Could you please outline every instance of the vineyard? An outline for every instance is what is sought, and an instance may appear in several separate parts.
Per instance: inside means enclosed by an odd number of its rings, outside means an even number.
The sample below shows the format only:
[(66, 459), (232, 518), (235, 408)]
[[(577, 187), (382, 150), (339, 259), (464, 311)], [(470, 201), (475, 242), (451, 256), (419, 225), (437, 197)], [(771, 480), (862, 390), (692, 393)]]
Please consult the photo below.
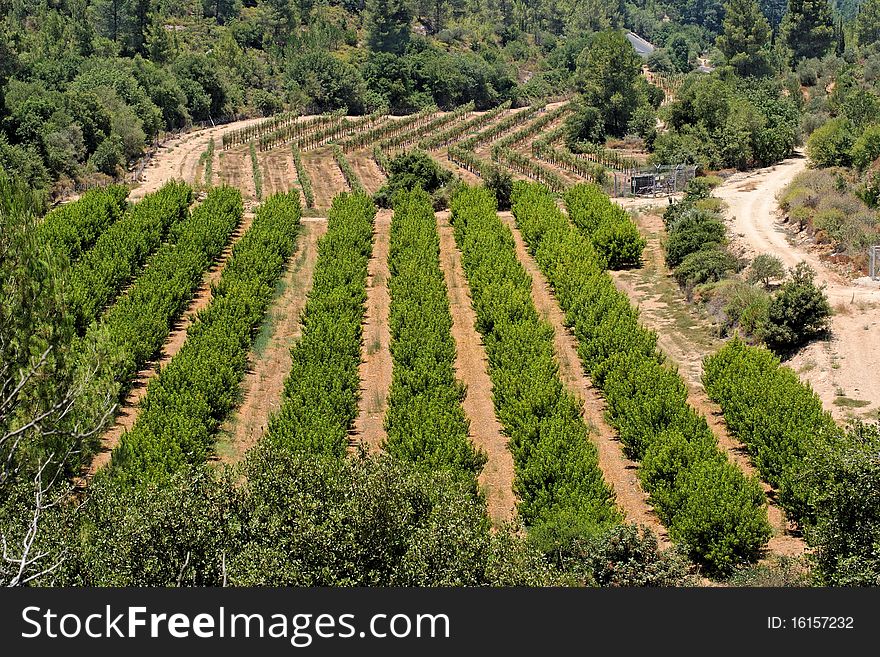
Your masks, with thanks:
[[(704, 393), (722, 409), (718, 418), (694, 400), (691, 389), (612, 272), (641, 268), (647, 241), (631, 215), (606, 194), (609, 181), (638, 164), (613, 148), (574, 153), (565, 146), (565, 122), (575, 108), (565, 101), (517, 108), (508, 103), (477, 113), (472, 102), (446, 112), (432, 106), (406, 117), (280, 114), (203, 141), (193, 179), (168, 183), (134, 203), (121, 185), (93, 191), (45, 216), (36, 232), (63, 264), (57, 279), (71, 316), (63, 372), (79, 392), (64, 421), (95, 428), (72, 439), (47, 435), (31, 456), (70, 453), (58, 475), (76, 483), (76, 497), (94, 500), (80, 520), (69, 520), (72, 561), (45, 583), (245, 585), (669, 584), (722, 581), (778, 557), (771, 540), (782, 532), (805, 540), (822, 583), (865, 583), (854, 573), (876, 536), (842, 537), (841, 517), (857, 516), (873, 529), (873, 492), (857, 484), (879, 439), (866, 428), (839, 428), (811, 389), (769, 352), (734, 339), (703, 363)], [(448, 182), (445, 197), (419, 184), (399, 185), (398, 167), (415, 152)], [(507, 172), (511, 212), (499, 212), (499, 197), (481, 182)], [(621, 555), (601, 559), (591, 556), (603, 540)], [(174, 513), (182, 507), (192, 516), (192, 529)], [(373, 375), (383, 362), (391, 375)], [(157, 531), (164, 542), (146, 545)]]

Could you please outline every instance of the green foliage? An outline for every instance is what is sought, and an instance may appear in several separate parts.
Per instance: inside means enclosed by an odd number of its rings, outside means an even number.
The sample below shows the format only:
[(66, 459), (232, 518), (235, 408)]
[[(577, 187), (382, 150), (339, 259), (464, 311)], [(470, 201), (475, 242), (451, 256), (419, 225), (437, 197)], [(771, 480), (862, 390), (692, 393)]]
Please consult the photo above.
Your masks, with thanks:
[(307, 209), (308, 208), (313, 208), (315, 203), (314, 193), (310, 177), (302, 161), (301, 152), (294, 143), (292, 147), (294, 163), (297, 173), (297, 179), (302, 190)]
[(343, 151), (338, 145), (334, 144), (332, 147), (333, 156), (350, 190), (355, 193), (364, 194), (366, 191), (356, 172), (346, 157)]
[(861, 3), (855, 23), (855, 35), (859, 45), (867, 47), (880, 42), (880, 1), (876, 0), (865, 0), (865, 2)]
[(578, 58), (577, 67), (577, 87), (582, 96), (585, 106), (597, 108), (601, 114), (605, 130), (610, 134), (616, 136), (623, 136), (632, 114), (639, 102), (638, 81), (641, 69), (641, 62), (631, 45), (619, 30), (605, 30), (592, 36), (587, 46)]
[(394, 202), (395, 195), (402, 190), (412, 190), (418, 187), (431, 194), (436, 193), (452, 181), (452, 173), (439, 165), (431, 156), (424, 152), (416, 150), (404, 153), (392, 158), (389, 162), (388, 178), (385, 185), (374, 195), (375, 202), (381, 207), (390, 207)]
[(640, 476), (655, 508), (670, 530), (670, 535), (687, 549), (688, 553), (716, 574), (726, 573), (740, 563), (755, 561), (770, 534), (763, 493), (757, 481), (745, 477), (721, 452), (705, 420), (687, 405), (687, 390), (681, 378), (663, 364), (663, 357), (656, 349), (657, 335), (639, 326), (637, 313), (624, 294), (618, 292), (590, 242), (566, 221), (546, 189), (533, 185), (519, 192), (513, 210), (526, 241), (552, 286), (578, 343), (578, 352), (583, 364), (605, 396), (609, 421), (617, 430), (626, 451), (633, 459), (644, 461)]
[(683, 212), (672, 225), (667, 227), (668, 233), (665, 243), (665, 258), (667, 266), (674, 269), (681, 265), (687, 256), (702, 250), (723, 246), (726, 242), (726, 228), (723, 222), (712, 213), (692, 208)]
[(790, 279), (784, 283), (771, 302), (767, 321), (764, 331), (764, 338), (769, 347), (777, 351), (784, 352), (806, 343), (827, 331), (831, 308), (823, 289), (818, 287), (814, 283), (815, 272), (805, 263), (801, 262), (792, 270)]
[(367, 34), (367, 43), (371, 50), (396, 54), (402, 54), (410, 38), (410, 24), (412, 19), (411, 5), (403, 0), (366, 0), (365, 6)]
[(854, 140), (853, 127), (848, 118), (838, 117), (828, 121), (822, 126), (814, 131), (807, 142), (807, 153), (811, 160), (819, 166), (827, 167), (836, 166), (845, 166), (851, 163), (851, 152)]
[(828, 0), (789, 0), (788, 10), (782, 20), (780, 27), (780, 36), (783, 41), (791, 50), (796, 61), (802, 58), (821, 57), (831, 48), (835, 37), (833, 10)]
[(508, 171), (498, 166), (492, 165), (485, 174), (483, 180), (485, 187), (494, 194), (499, 210), (505, 211), (510, 209), (511, 207), (514, 182), (512, 174)]
[(770, 254), (758, 254), (752, 261), (750, 266), (749, 277), (750, 282), (755, 283), (761, 283), (765, 289), (770, 287), (771, 281), (775, 279), (782, 279), (785, 275), (785, 267), (780, 259)]
[(127, 206), (126, 199), (130, 190), (122, 186), (114, 185), (106, 188), (87, 191), (77, 201), (63, 205), (49, 212), (39, 225), (37, 231), (37, 240), (42, 243), (51, 245), (58, 254), (64, 256), (68, 263), (73, 263), (86, 251), (91, 248), (106, 229), (121, 218)]
[(252, 226), (233, 248), (232, 255), (215, 287), (211, 303), (190, 327), (183, 347), (150, 383), (141, 405), (141, 412), (133, 429), (125, 435), (113, 453), (109, 474), (133, 482), (163, 478), (185, 467), (205, 463), (221, 422), (238, 401), (240, 384), (248, 365), (247, 355), (286, 262), (293, 251), (300, 217), (298, 194), (281, 194), (270, 197), (258, 210)]
[(727, 63), (735, 69), (738, 75), (745, 77), (763, 75), (769, 71), (768, 52), (770, 44), (771, 29), (756, 0), (729, 0), (725, 6), (725, 14), (723, 22), (723, 33), (716, 41), (717, 46), (727, 59)]
[(572, 221), (592, 243), (597, 252), (604, 260), (610, 269), (618, 269), (640, 265), (642, 253), (646, 243), (626, 211), (611, 201), (596, 184), (581, 184), (571, 187), (565, 194), (565, 202)]
[(268, 433), (263, 439), (266, 446), (279, 449), (283, 452), (341, 457), (348, 446), (348, 432), (358, 412), (357, 403), (360, 384), (358, 369), (361, 356), (362, 325), (366, 298), (367, 264), (372, 251), (372, 229), (376, 208), (368, 196), (344, 193), (335, 198), (328, 214), (328, 230), (319, 242), (313, 285), (302, 318), (302, 336), (291, 350), (292, 366), (287, 379), (279, 412), (270, 419)]
[(388, 453), (427, 472), (447, 470), (470, 481), (476, 491), (476, 478), (486, 461), (486, 455), (473, 447), (468, 436), (468, 420), (461, 405), (465, 391), (455, 377), (454, 364), (456, 353), (447, 290), (439, 262), (439, 238), (430, 196), (419, 188), (410, 192), (402, 191), (396, 197), (391, 229), (389, 268), (391, 354), (393, 359), (393, 374), (385, 422), (388, 439), (384, 446)]
[(858, 169), (863, 171), (872, 165), (880, 156), (880, 125), (874, 124), (867, 127), (855, 141), (852, 147), (851, 152), (852, 162)]
[(158, 192), (149, 195), (133, 206), (125, 216), (108, 227), (98, 238), (95, 243), (66, 274), (64, 284), (65, 293), (79, 333), (84, 333), (86, 329), (134, 276), (152, 252), (156, 250), (170, 230), (186, 216), (187, 208), (192, 199), (192, 190), (183, 183), (170, 182)]
[(484, 337), (497, 415), (510, 439), (509, 446), (514, 459), (519, 513), (531, 530), (553, 536), (566, 528), (565, 534), (589, 535), (620, 520), (611, 492), (598, 468), (596, 448), (590, 440), (588, 430), (581, 417), (578, 403), (564, 388), (554, 356), (552, 328), (540, 319), (531, 298), (531, 281), (517, 258), (512, 235), (497, 216), (495, 200), (485, 188), (467, 188), (453, 198), (452, 220), (477, 317), (477, 328)]
[(735, 270), (737, 265), (735, 258), (725, 250), (711, 248), (697, 251), (687, 255), (675, 269), (674, 274), (676, 281), (685, 288), (689, 288), (706, 283), (719, 281), (726, 277), (729, 273)]

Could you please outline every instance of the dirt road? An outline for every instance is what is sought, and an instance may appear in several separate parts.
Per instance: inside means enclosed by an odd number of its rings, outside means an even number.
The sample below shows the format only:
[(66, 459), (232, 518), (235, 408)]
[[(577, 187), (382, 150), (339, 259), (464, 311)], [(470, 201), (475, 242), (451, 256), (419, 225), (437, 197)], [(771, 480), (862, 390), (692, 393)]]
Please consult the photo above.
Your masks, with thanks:
[(199, 160), (206, 149), (211, 138), (215, 138), (215, 176), (217, 170), (216, 166), (222, 147), (221, 137), (224, 132), (238, 129), (262, 120), (259, 118), (240, 121), (185, 133), (169, 141), (158, 149), (151, 161), (144, 169), (139, 186), (131, 191), (130, 200), (137, 201), (147, 194), (156, 191), (169, 180), (178, 179), (193, 184), (199, 165)]
[(732, 242), (750, 256), (768, 252), (781, 259), (788, 268), (803, 260), (817, 271), (817, 282), (826, 286), (826, 292), (835, 312), (831, 325), (831, 339), (810, 344), (788, 363), (812, 386), (828, 409), (841, 421), (860, 416), (876, 420), (880, 396), (880, 331), (878, 312), (880, 305), (880, 285), (847, 280), (826, 266), (817, 255), (789, 241), (787, 231), (780, 221), (781, 215), (776, 197), (808, 164), (804, 157), (794, 157), (772, 167), (734, 175), (716, 190), (716, 195), (727, 203), (728, 224), (732, 232)]

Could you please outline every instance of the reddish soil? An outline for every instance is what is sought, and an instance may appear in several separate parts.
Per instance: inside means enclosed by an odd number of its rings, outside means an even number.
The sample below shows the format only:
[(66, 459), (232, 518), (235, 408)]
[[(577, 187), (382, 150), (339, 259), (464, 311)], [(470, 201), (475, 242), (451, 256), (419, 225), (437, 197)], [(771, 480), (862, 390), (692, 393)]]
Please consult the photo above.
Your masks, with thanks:
[(315, 201), (315, 207), (325, 209), (331, 207), (333, 198), (338, 194), (350, 190), (332, 154), (325, 148), (302, 154), (303, 164), (311, 180)]
[(390, 275), (388, 265), (390, 239), (391, 209), (378, 211), (375, 221), (373, 252), (368, 265), (367, 296), (365, 319), (363, 328), (362, 361), (359, 368), (361, 386), (359, 402), (359, 413), (356, 419), (350, 441), (352, 449), (362, 444), (367, 450), (376, 451), (380, 449), (386, 437), (384, 419), (392, 378), (392, 360), (390, 350), (390, 330), (389, 323), (390, 297), (387, 285)]
[(149, 363), (138, 373), (126, 398), (118, 408), (115, 423), (102, 435), (100, 447), (87, 470), (76, 485), (84, 488), (99, 469), (109, 463), (112, 451), (118, 444), (123, 434), (131, 430), (135, 423), (139, 414), (141, 401), (147, 393), (148, 384), (171, 360), (180, 350), (185, 342), (188, 330), (197, 317), (198, 313), (209, 305), (212, 299), (212, 285), (218, 281), (226, 264), (231, 256), (233, 246), (249, 229), (254, 217), (249, 212), (244, 217), (221, 255), (205, 274), (188, 307), (176, 322), (162, 347), (158, 359)]
[(291, 366), (290, 349), (302, 334), (301, 315), (313, 283), (313, 275), (317, 257), (317, 242), (327, 229), (326, 221), (304, 221), (301, 225), (297, 248), (281, 280), (279, 295), (274, 299), (249, 358), (249, 368), (241, 386), (243, 400), (237, 411), (223, 426), (217, 448), (217, 455), (220, 461), (232, 463), (239, 461), (251, 447), (259, 441), (267, 427), (269, 418), (279, 408), (285, 381)]
[(369, 194), (373, 194), (385, 184), (386, 177), (374, 160), (370, 152), (364, 151), (359, 151), (348, 154), (347, 158), (362, 184)]
[(620, 442), (614, 431), (604, 419), (605, 405), (599, 393), (584, 373), (577, 351), (577, 342), (565, 324), (565, 317), (556, 300), (550, 287), (527, 248), (510, 212), (501, 212), (500, 216), (513, 232), (518, 257), (532, 279), (532, 294), (538, 313), (554, 328), (554, 345), (561, 377), (566, 386), (582, 403), (583, 416), (591, 430), (591, 434), (598, 451), (599, 466), (606, 481), (613, 487), (618, 505), (629, 521), (649, 527), (657, 536), (662, 546), (667, 547), (669, 543), (667, 532), (652, 509), (638, 479), (636, 464), (624, 456)]
[(495, 524), (499, 525), (515, 517), (515, 497), (513, 491), (514, 465), (501, 424), (496, 418), (492, 393), (492, 384), (488, 372), (488, 363), (481, 337), (475, 327), (476, 317), (458, 249), (448, 220), (449, 212), (437, 213), (438, 230), (440, 237), (440, 261), (448, 291), (453, 324), (452, 334), (456, 344), (456, 356), (455, 367), (458, 379), (464, 383), (467, 389), (463, 407), (470, 421), (470, 437), (473, 443), (487, 454), (488, 460), (479, 477), (479, 484), (486, 497), (489, 514)]
[[(661, 242), (664, 233), (662, 218), (655, 214), (642, 214), (637, 217), (636, 223), (648, 242), (644, 255), (644, 267), (611, 273), (616, 285), (639, 307), (641, 323), (658, 333), (658, 347), (681, 374), (688, 388), (688, 401), (695, 410), (704, 415), (720, 445), (731, 461), (739, 466), (748, 476), (760, 479), (743, 445), (729, 433), (720, 407), (709, 399), (702, 385), (702, 360), (720, 347), (722, 343), (712, 335), (712, 329), (707, 320), (697, 317), (689, 308), (687, 301), (665, 266)], [(768, 551), (775, 555), (796, 556), (804, 554), (807, 544), (799, 537), (794, 535), (782, 509), (775, 502), (775, 493), (769, 485), (761, 483), (768, 496), (768, 515), (774, 534), (768, 545)]]

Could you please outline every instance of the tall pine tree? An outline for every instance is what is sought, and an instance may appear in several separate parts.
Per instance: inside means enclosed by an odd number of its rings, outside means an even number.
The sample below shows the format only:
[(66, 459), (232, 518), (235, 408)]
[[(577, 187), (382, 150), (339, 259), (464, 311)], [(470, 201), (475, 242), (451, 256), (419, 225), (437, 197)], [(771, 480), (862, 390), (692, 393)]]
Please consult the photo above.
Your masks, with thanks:
[(381, 52), (388, 52), (396, 54), (402, 54), (408, 44), (410, 36), (410, 26), (412, 19), (410, 4), (407, 0), (367, 0), (366, 4), (367, 22), (367, 44), (371, 50)]
[(834, 43), (835, 32), (833, 12), (828, 0), (789, 0), (788, 10), (782, 21), (780, 32), (783, 39), (793, 53), (795, 61), (805, 58), (823, 57)]
[(723, 34), (718, 37), (716, 44), (725, 56), (729, 64), (742, 76), (765, 74), (768, 70), (768, 50), (771, 33), (770, 25), (758, 6), (757, 0), (730, 0), (725, 6), (725, 17), (723, 23)]
[(861, 7), (855, 23), (855, 33), (859, 46), (866, 47), (880, 42), (880, 0), (867, 0)]

